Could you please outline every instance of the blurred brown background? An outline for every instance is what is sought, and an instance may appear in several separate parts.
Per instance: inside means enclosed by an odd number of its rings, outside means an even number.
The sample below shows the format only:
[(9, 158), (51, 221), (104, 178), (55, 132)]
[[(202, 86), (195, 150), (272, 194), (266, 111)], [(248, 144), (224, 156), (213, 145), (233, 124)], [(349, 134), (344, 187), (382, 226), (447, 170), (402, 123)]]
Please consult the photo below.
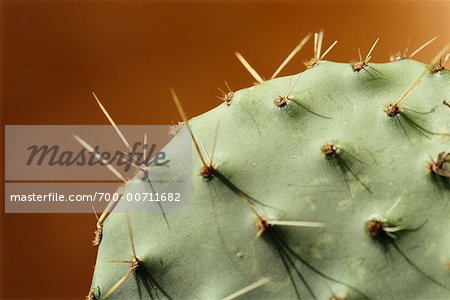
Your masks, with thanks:
[[(389, 55), (405, 48), (408, 38), (412, 39), (411, 48), (417, 47), (433, 36), (438, 35), (440, 39), (416, 57), (427, 62), (446, 43), (450, 41), (450, 2), (373, 2), (357, 1), (353, 2), (235, 1), (166, 1), (1, 1), (1, 124), (107, 124), (91, 96), (91, 91), (96, 91), (118, 124), (169, 124), (178, 119), (168, 91), (170, 86), (175, 87), (182, 99), (190, 116), (199, 114), (219, 104), (217, 87), (226, 79), (234, 90), (250, 85), (253, 80), (234, 57), (234, 51), (239, 50), (263, 76), (269, 77), (278, 65), (305, 34), (321, 28), (325, 29), (325, 47), (337, 38), (340, 42), (327, 58), (346, 62), (357, 56), (357, 47), (361, 47), (364, 54), (377, 37), (382, 38), (373, 55), (373, 61), (388, 61)], [(81, 299), (88, 292), (97, 250), (90, 244), (95, 226), (94, 215), (75, 214), (31, 215), (1, 213), (1, 299)], [(302, 61), (312, 56), (312, 42), (301, 53), (286, 69), (283, 74), (293, 73), (303, 69)]]

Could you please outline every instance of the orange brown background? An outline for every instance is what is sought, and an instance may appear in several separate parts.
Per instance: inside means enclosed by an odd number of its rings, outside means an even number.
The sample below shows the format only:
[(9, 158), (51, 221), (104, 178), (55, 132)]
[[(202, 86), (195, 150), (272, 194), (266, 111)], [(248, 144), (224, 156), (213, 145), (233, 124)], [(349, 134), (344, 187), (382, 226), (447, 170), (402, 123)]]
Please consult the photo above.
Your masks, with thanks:
[[(234, 90), (251, 85), (252, 79), (234, 57), (234, 51), (239, 50), (263, 76), (269, 76), (305, 33), (325, 28), (325, 47), (337, 38), (340, 42), (327, 58), (347, 62), (356, 57), (358, 46), (365, 52), (376, 38), (380, 36), (380, 42), (373, 55), (373, 61), (388, 61), (389, 55), (405, 48), (410, 37), (412, 49), (437, 34), (439, 40), (416, 57), (427, 62), (445, 43), (450, 42), (450, 2), (412, 2), (271, 1), (22, 1), (2, 0), (1, 5), (1, 124), (107, 124), (91, 96), (94, 90), (119, 124), (169, 124), (179, 119), (169, 96), (169, 87), (174, 86), (184, 102), (188, 115), (193, 116), (204, 112), (220, 103), (217, 88), (226, 80)], [(96, 249), (90, 244), (95, 226), (95, 216), (87, 214), (4, 214), (2, 204), (1, 225), (1, 299), (82, 299), (88, 292), (95, 261)], [(302, 61), (313, 55), (311, 42), (282, 73), (287, 74), (303, 70)]]

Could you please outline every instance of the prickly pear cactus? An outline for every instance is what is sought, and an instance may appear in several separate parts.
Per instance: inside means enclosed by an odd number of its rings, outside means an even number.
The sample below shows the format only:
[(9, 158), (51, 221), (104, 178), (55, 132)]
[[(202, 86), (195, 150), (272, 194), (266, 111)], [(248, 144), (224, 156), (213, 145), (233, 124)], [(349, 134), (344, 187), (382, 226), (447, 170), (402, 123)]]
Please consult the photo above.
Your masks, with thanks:
[[(193, 145), (193, 207), (190, 213), (167, 214), (168, 227), (162, 215), (129, 214), (129, 228), (125, 214), (111, 214), (105, 221), (90, 296), (99, 299), (218, 299), (239, 297), (255, 299), (450, 299), (450, 108), (445, 100), (450, 99), (450, 72), (435, 69), (413, 60), (403, 59), (388, 63), (360, 65), (318, 61), (302, 74), (272, 79), (226, 95), (226, 103), (189, 121), (196, 141), (205, 145), (213, 145), (216, 125), (220, 122), (213, 162), (203, 155), (203, 163)], [(181, 152), (178, 134), (164, 149), (173, 156)], [(135, 192), (138, 178), (126, 184), (126, 192)], [(129, 229), (134, 234), (135, 256), (129, 238)], [(113, 263), (127, 259), (125, 264)]]

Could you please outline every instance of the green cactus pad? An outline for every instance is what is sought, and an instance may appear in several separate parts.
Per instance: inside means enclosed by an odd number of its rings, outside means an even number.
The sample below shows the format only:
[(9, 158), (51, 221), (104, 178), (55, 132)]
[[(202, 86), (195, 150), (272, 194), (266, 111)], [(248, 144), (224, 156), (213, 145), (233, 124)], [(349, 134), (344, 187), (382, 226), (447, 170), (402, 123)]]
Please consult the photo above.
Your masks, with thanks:
[[(216, 125), (220, 122), (213, 165), (217, 173), (209, 181), (198, 175), (202, 165), (196, 151), (192, 150), (193, 160), (192, 212), (167, 214), (168, 226), (160, 214), (129, 214), (137, 255), (143, 259), (139, 265), (110, 296), (111, 299), (221, 299), (267, 276), (271, 281), (243, 295), (242, 299), (403, 299), (450, 299), (450, 179), (431, 171), (430, 164), (441, 152), (450, 152), (450, 108), (442, 103), (450, 98), (450, 71), (427, 74), (402, 104), (400, 114), (390, 118), (384, 111), (385, 106), (396, 102), (426, 68), (425, 64), (405, 59), (389, 63), (371, 64), (359, 72), (354, 72), (350, 64), (324, 61), (301, 74), (284, 106), (280, 107), (274, 102), (278, 96), (285, 96), (297, 75), (278, 78), (235, 92), (229, 106), (225, 103), (189, 121), (196, 138), (208, 149), (213, 143)], [(125, 214), (117, 213), (109, 216), (105, 222), (92, 284), (93, 294), (100, 300), (128, 271), (131, 265), (110, 262), (131, 259), (132, 253)], [(244, 202), (248, 201), (269, 223), (259, 237), (255, 239), (257, 216)], [(326, 227), (270, 225), (270, 221), (322, 222)], [(176, 135), (164, 150), (171, 155), (183, 155)], [(370, 235), (366, 224), (376, 216), (380, 222), (376, 234)], [(127, 192), (136, 192), (140, 187), (137, 178), (126, 185)], [(450, 171), (450, 163), (442, 162), (438, 167), (443, 171)]]

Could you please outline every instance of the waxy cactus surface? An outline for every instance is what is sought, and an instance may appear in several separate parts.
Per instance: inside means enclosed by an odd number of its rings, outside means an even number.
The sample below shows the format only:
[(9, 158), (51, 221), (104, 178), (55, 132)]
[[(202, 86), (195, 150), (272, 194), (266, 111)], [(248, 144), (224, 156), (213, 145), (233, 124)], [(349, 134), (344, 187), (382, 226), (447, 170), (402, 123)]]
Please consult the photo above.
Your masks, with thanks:
[[(216, 143), (212, 164), (203, 153), (203, 164), (193, 144), (192, 211), (184, 213), (167, 214), (167, 224), (162, 214), (110, 214), (104, 223), (90, 297), (94, 299), (223, 299), (230, 295), (248, 299), (450, 299), (450, 107), (446, 104), (450, 97), (450, 73), (410, 59), (401, 59), (387, 63), (368, 63), (356, 72), (350, 63), (336, 63), (322, 60), (302, 73), (261, 82), (251, 87), (228, 93), (225, 104), (188, 121), (196, 141), (203, 144), (211, 157), (212, 145)], [(184, 155), (179, 140), (187, 137), (179, 132), (163, 150), (171, 156)], [(135, 193), (146, 184), (138, 176), (126, 184), (124, 193)], [(150, 167), (149, 180), (154, 179)]]

